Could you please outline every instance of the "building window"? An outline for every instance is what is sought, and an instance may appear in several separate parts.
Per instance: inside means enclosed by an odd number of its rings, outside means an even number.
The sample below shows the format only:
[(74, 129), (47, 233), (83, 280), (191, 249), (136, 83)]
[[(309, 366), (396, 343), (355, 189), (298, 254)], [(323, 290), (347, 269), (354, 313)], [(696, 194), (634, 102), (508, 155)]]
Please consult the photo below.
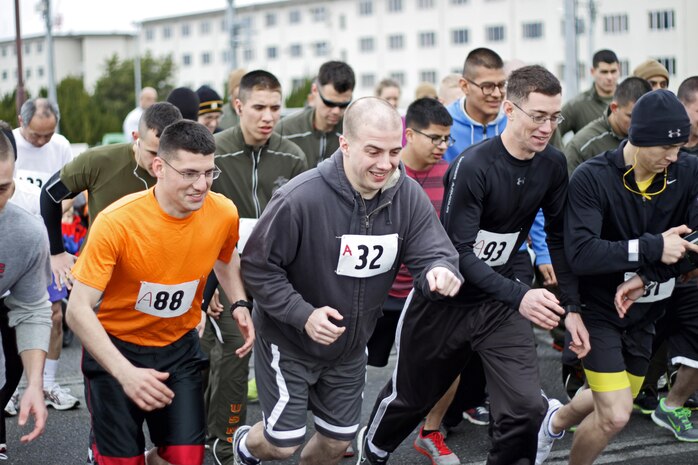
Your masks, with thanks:
[(201, 61), (203, 65), (207, 65), (211, 63), (211, 53), (209, 52), (203, 52), (201, 56)]
[(271, 46), (266, 48), (267, 53), (266, 54), (268, 59), (276, 59), (278, 54), (277, 47), (275, 46)]
[(656, 57), (655, 59), (665, 67), (671, 76), (675, 76), (676, 74), (676, 59), (673, 57)]
[(188, 37), (190, 34), (190, 25), (188, 24), (182, 24), (181, 27), (181, 36), (184, 37)]
[(44, 71), (43, 67), (38, 67), (37, 69), (37, 73), (38, 77), (43, 77), (44, 75)]
[(26, 55), (30, 54), (30, 46), (31, 44), (27, 42), (27, 43), (24, 44), (24, 54)]
[(674, 10), (660, 10), (656, 11), (649, 11), (649, 28), (652, 30), (670, 30), (675, 28), (675, 19)]
[(468, 0), (450, 0), (450, 3), (454, 5), (462, 5), (466, 4)]
[(170, 26), (165, 26), (164, 28), (163, 26), (162, 35), (163, 39), (167, 39), (171, 38), (172, 34), (172, 30)]
[(400, 86), (404, 86), (406, 81), (405, 78), (405, 73), (403, 72), (392, 72), (388, 75), (400, 84)]
[(254, 49), (250, 48), (245, 48), (243, 51), (243, 59), (245, 62), (249, 62), (254, 60)]
[(612, 15), (604, 16), (603, 20), (604, 28), (604, 32), (610, 34), (623, 33), (628, 31), (628, 18), (627, 14), (619, 14), (617, 15)]
[(184, 54), (182, 57), (182, 62), (183, 66), (190, 66), (191, 64), (191, 55), (189, 54)]
[(43, 49), (43, 42), (39, 41), (41, 42), (37, 42), (37, 53), (42, 53)]
[(211, 25), (210, 21), (202, 21), (200, 24), (200, 34), (203, 35), (208, 35), (211, 31)]
[(434, 6), (434, 0), (418, 0), (417, 3), (417, 8), (422, 9), (432, 9)]
[(543, 34), (543, 23), (539, 22), (534, 22), (532, 23), (523, 23), (522, 28), (522, 32), (523, 38), (533, 39), (534, 38), (542, 38)]
[(419, 47), (423, 48), (427, 48), (436, 46), (436, 32), (420, 32), (418, 38)]
[(145, 31), (145, 38), (147, 41), (151, 41), (154, 39), (155, 33), (153, 28), (146, 28)]
[(365, 38), (360, 38), (359, 48), (361, 52), (372, 52), (374, 49), (374, 39), (371, 37), (363, 37)]
[(342, 14), (342, 15), (339, 16), (339, 24), (340, 30), (345, 30), (346, 28), (346, 16)]
[(25, 70), (25, 74), (26, 78), (27, 79), (31, 78), (31, 70), (32, 69), (28, 68)]
[(300, 44), (291, 44), (290, 47), (290, 56), (293, 57), (301, 57), (302, 55), (302, 45)]
[(621, 59), (619, 60), (620, 68), (620, 75), (621, 77), (625, 77), (629, 75), (630, 73), (630, 69), (629, 60), (625, 59)]
[(364, 88), (373, 88), (375, 85), (376, 78), (374, 74), (362, 74), (360, 77), (361, 86)]
[(452, 32), (452, 44), (467, 44), (469, 37), (469, 33), (468, 29), (453, 29)]
[(486, 37), (487, 41), (494, 42), (499, 42), (505, 40), (505, 29), (503, 25), (496, 26), (486, 26)]
[(274, 13), (267, 13), (265, 17), (265, 25), (268, 27), (272, 27), (276, 25), (276, 19), (277, 21), (276, 14)]
[(420, 81), (423, 82), (427, 82), (433, 84), (437, 83), (437, 72), (434, 70), (422, 70), (424, 71), (420, 71)]
[(373, 14), (373, 1), (371, 0), (363, 0), (359, 1), (359, 15), (362, 16), (369, 16)]
[(0, 52), (2, 57), (8, 56), (7, 55), (7, 47), (4, 46), (0, 48)]
[(327, 42), (323, 41), (319, 42), (315, 42), (312, 46), (314, 51), (314, 55), (317, 57), (321, 57), (329, 55), (329, 46)]
[(402, 10), (402, 0), (388, 0), (387, 5), (387, 10), (390, 12), (401, 12)]
[(303, 87), (307, 79), (303, 78), (293, 78), (292, 81), (292, 85), (291, 87), (294, 91)]
[(291, 10), (289, 13), (289, 23), (292, 24), (296, 24), (300, 23), (301, 19), (301, 14), (300, 10)]
[(8, 74), (6, 70), (3, 70), (2, 73), (2, 78), (3, 80), (7, 80)]
[(404, 36), (401, 34), (398, 34), (394, 35), (389, 35), (388, 38), (388, 48), (393, 50), (397, 50), (405, 48), (404, 47)]
[(230, 50), (224, 50), (221, 55), (222, 62), (225, 63), (230, 63), (232, 55), (232, 51)]
[(221, 32), (228, 32), (227, 21), (224, 19), (222, 19), (220, 23), (220, 28)]
[(326, 10), (324, 6), (319, 6), (321, 7), (315, 7), (310, 9), (310, 11), (311, 17), (314, 22), (322, 22), (326, 20), (326, 14), (327, 16)]
[[(575, 22), (576, 28), (576, 33), (577, 35), (581, 35), (585, 33), (585, 23), (583, 18), (576, 18)], [(561, 22), (561, 28), (560, 28), (562, 36), (564, 37), (566, 30), (565, 32), (566, 24), (564, 18)]]

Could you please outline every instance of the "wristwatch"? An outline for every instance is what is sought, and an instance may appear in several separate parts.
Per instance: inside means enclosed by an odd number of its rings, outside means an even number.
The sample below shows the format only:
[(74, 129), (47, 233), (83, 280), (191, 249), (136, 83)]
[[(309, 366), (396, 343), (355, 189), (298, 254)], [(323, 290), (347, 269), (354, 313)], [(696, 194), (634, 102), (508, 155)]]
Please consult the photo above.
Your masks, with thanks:
[(637, 276), (641, 279), (644, 286), (644, 291), (645, 295), (649, 293), (657, 284), (657, 282), (651, 281), (638, 270), (636, 272)]
[(231, 304), (230, 309), (231, 315), (232, 315), (235, 309), (239, 307), (244, 307), (250, 310), (251, 311), (253, 307), (252, 303), (246, 300), (239, 300)]

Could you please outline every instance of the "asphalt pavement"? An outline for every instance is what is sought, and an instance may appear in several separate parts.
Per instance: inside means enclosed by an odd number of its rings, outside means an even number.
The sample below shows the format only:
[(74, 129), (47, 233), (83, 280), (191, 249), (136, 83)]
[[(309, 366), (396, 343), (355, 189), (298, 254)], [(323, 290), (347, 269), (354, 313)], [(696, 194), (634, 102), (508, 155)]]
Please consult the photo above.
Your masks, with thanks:
[[(49, 407), (49, 418), (46, 431), (38, 440), (26, 445), (18, 443), (21, 432), (17, 425), (16, 417), (7, 419), (9, 464), (44, 465), (84, 464), (86, 460), (87, 442), (90, 418), (84, 402), (84, 395), (80, 368), (81, 348), (77, 340), (64, 350), (58, 375), (60, 384), (71, 389), (72, 393), (82, 400), (78, 409), (67, 411), (55, 411)], [(698, 444), (683, 443), (675, 440), (671, 433), (654, 425), (649, 416), (634, 414), (628, 426), (612, 442), (596, 463), (600, 464), (675, 465), (698, 465)], [(447, 443), (460, 458), (463, 465), (485, 464), (489, 441), (486, 427), (473, 425), (467, 422), (463, 422), (448, 435)], [(562, 399), (563, 391), (560, 381), (559, 354), (552, 349), (548, 335), (537, 331), (538, 351), (541, 364), (541, 377), (544, 388), (549, 395)], [(394, 357), (390, 357), (392, 362), (385, 368), (380, 369), (369, 367), (361, 422), (365, 424), (377, 394), (389, 377), (394, 366)], [(430, 461), (412, 448), (416, 430), (392, 455), (390, 463), (396, 465), (429, 465)], [(554, 465), (566, 464), (574, 433), (569, 433), (556, 443), (547, 464)], [(258, 406), (253, 404), (248, 411), (248, 422), (257, 422), (261, 417)], [(265, 462), (265, 464), (289, 465), (298, 463), (298, 454), (288, 460)], [(207, 451), (206, 465), (214, 465), (213, 459)], [(354, 464), (356, 459), (344, 459), (342, 465)], [(312, 433), (312, 421), (309, 421), (308, 438)], [(698, 412), (694, 416), (694, 423), (698, 423)]]

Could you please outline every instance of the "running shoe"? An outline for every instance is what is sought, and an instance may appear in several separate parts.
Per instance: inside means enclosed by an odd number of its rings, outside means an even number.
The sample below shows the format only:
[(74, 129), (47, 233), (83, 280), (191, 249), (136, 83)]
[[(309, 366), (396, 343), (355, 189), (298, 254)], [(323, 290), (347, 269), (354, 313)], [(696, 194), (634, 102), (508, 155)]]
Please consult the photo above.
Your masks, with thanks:
[(366, 464), (375, 465), (383, 465), (388, 463), (389, 456), (382, 458), (372, 452), (367, 445), (366, 439), (367, 427), (364, 427), (359, 430), (357, 437), (357, 460), (356, 465)]
[(349, 444), (343, 455), (343, 457), (348, 458), (353, 457), (357, 454), (356, 453), (352, 445), (353, 444)]
[(76, 407), (79, 403), (79, 399), (70, 394), (70, 390), (66, 388), (62, 388), (58, 384), (54, 384), (49, 390), (43, 389), (45, 405), (52, 407), (57, 410), (67, 410)]
[(688, 442), (698, 442), (698, 429), (696, 429), (691, 421), (691, 410), (684, 407), (680, 407), (673, 409), (668, 409), (665, 404), (665, 399), (662, 398), (656, 410), (651, 415), (653, 422), (661, 427), (665, 428), (671, 431), (678, 440)]
[(656, 393), (649, 388), (646, 388), (641, 391), (635, 399), (633, 405), (633, 409), (638, 411), (645, 415), (649, 415), (656, 410), (659, 404), (659, 401)]
[(258, 402), (258, 392), (255, 378), (251, 378), (253, 379), (248, 380), (248, 403), (254, 403)]
[(7, 447), (5, 443), (0, 443), (0, 460), (8, 460), (7, 449)]
[(468, 409), (463, 412), (463, 418), (473, 424), (478, 425), (488, 425), (490, 420), (490, 413), (487, 404)]
[(443, 436), (440, 431), (434, 431), (425, 436), (423, 434), (423, 426), (419, 432), (413, 444), (415, 449), (422, 454), (431, 459), (433, 465), (461, 465), (459, 458), (454, 454), (446, 444)]
[(548, 409), (540, 428), (538, 435), (538, 445), (535, 463), (537, 465), (543, 464), (550, 454), (554, 441), (563, 437), (565, 432), (564, 430), (557, 434), (553, 434), (550, 429), (550, 425), (553, 416), (562, 406), (561, 402), (556, 399), (548, 399)]
[(692, 410), (698, 410), (698, 391), (692, 394), (687, 400), (684, 404), (684, 407), (688, 408)]
[(14, 416), (18, 414), (19, 408), (19, 391), (20, 390), (16, 389), (9, 400), (4, 409), (7, 416)]
[(243, 425), (238, 427), (234, 434), (232, 447), (233, 449), (233, 455), (234, 465), (258, 465), (262, 462), (248, 458), (241, 455), (239, 447), (240, 443), (247, 435), (251, 429), (251, 426), (247, 425)]

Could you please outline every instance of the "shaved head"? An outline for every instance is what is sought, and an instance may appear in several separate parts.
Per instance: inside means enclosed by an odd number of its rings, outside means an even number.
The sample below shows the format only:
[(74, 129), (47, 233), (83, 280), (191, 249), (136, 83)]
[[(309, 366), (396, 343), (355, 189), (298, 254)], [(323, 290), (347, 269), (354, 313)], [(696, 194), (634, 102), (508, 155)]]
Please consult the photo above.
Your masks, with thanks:
[(353, 102), (348, 108), (344, 116), (343, 127), (343, 136), (350, 141), (355, 141), (359, 134), (361, 128), (371, 127), (383, 131), (388, 131), (402, 128), (402, 121), (399, 114), (386, 100), (376, 97), (364, 97)]

